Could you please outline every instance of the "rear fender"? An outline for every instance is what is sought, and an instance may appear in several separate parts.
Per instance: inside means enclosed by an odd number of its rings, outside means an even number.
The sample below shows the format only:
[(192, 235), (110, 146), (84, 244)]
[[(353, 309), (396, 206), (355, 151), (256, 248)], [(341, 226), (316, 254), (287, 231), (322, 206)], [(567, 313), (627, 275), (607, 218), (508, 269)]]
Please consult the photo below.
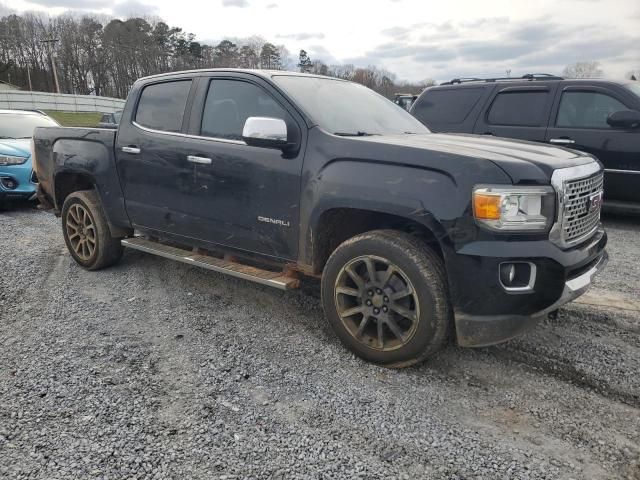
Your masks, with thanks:
[[(60, 212), (65, 196), (72, 192), (67, 190), (60, 191), (61, 180), (66, 176), (79, 176), (90, 181), (100, 198), (102, 206), (113, 233), (122, 229), (130, 229), (131, 225), (125, 209), (124, 198), (114, 161), (113, 144), (108, 145), (97, 139), (92, 139), (89, 134), (84, 138), (63, 138), (56, 141), (53, 145), (53, 196), (56, 212)], [(82, 189), (78, 184), (79, 188), (75, 188), (70, 191)]]

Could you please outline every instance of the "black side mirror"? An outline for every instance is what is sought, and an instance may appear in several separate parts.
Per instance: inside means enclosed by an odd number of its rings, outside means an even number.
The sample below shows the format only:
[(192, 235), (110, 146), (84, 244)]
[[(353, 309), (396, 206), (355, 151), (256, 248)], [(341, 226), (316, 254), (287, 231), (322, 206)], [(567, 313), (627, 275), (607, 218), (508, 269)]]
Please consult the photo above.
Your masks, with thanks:
[(607, 119), (607, 123), (614, 128), (628, 128), (626, 129), (638, 128), (640, 125), (640, 112), (633, 110), (625, 110), (611, 113)]

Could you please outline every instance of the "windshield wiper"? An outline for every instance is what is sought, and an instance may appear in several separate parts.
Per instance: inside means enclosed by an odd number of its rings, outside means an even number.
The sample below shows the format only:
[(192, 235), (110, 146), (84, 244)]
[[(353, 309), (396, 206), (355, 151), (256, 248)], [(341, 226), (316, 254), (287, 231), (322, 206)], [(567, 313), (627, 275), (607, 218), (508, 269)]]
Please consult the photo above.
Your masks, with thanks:
[(357, 136), (368, 136), (381, 135), (379, 134), (369, 133), (362, 131), (359, 131), (355, 132), (334, 132), (334, 135), (347, 137), (352, 136), (356, 137)]

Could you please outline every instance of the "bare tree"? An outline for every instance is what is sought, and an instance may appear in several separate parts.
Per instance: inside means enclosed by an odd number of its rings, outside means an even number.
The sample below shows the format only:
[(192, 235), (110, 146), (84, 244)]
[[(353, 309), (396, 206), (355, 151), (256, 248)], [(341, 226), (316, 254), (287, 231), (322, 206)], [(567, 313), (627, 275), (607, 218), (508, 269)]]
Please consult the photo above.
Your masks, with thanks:
[(595, 78), (602, 77), (604, 74), (600, 67), (600, 63), (597, 61), (582, 61), (566, 66), (561, 74), (566, 78)]
[[(160, 19), (135, 17), (122, 20), (95, 14), (88, 15), (70, 14), (55, 17), (39, 14), (28, 13), (21, 15), (11, 14), (0, 17), (0, 79), (13, 83), (23, 88), (45, 91), (54, 91), (53, 59), (55, 61), (61, 92), (67, 93), (92, 94), (124, 98), (137, 78), (162, 72), (209, 67), (232, 67), (278, 69), (294, 69), (296, 63), (284, 45), (275, 45), (258, 36), (241, 39), (224, 39), (216, 45), (208, 45), (197, 41), (194, 35), (176, 27), (171, 27)], [(301, 51), (299, 68), (306, 71), (358, 82), (389, 97), (399, 88), (420, 91), (425, 82), (414, 84), (404, 83), (399, 85), (395, 74), (375, 66), (359, 67), (352, 65), (327, 65), (321, 61), (312, 61), (305, 52)]]

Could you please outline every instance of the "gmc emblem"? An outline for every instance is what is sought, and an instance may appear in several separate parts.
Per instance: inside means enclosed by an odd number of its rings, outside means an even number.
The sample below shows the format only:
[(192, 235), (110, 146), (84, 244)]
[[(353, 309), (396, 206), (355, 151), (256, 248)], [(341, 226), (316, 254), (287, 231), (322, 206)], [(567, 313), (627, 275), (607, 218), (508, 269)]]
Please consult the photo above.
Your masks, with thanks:
[(600, 192), (593, 194), (588, 198), (586, 206), (587, 213), (591, 212), (594, 208), (598, 210), (601, 208), (602, 204), (603, 193), (601, 190)]

